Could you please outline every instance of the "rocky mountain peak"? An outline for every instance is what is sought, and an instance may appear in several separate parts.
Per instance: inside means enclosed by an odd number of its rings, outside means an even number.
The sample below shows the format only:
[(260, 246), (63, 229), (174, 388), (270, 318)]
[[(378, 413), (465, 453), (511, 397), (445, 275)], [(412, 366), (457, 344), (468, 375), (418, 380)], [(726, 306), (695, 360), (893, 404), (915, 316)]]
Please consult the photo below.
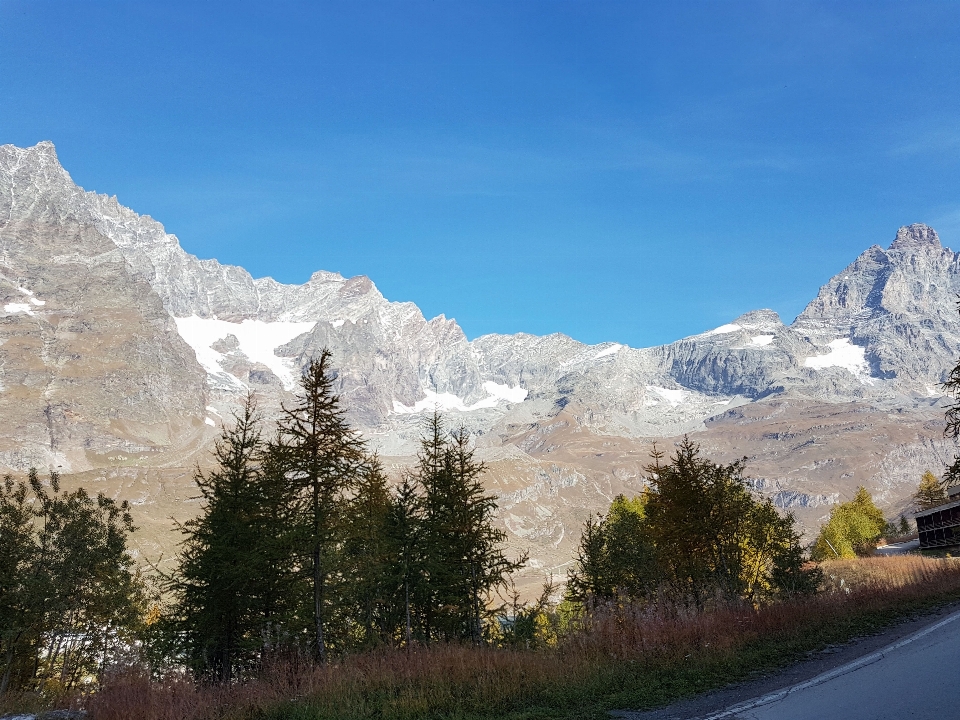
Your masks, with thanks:
[(733, 323), (749, 330), (765, 330), (774, 331), (783, 325), (779, 314), (775, 311), (768, 309), (760, 309), (745, 313), (734, 320)]
[(940, 249), (942, 246), (938, 234), (933, 228), (921, 223), (917, 223), (899, 228), (895, 239), (890, 246), (889, 250), (902, 250), (929, 247)]

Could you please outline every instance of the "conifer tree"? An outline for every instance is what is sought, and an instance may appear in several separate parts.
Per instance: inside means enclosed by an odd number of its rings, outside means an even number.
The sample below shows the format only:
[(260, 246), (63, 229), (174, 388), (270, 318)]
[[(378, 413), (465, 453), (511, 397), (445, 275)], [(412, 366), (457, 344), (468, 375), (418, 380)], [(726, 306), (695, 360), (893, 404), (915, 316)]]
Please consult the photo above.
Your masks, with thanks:
[(880, 509), (875, 505), (869, 492), (861, 485), (853, 500), (834, 507), (827, 522), (822, 527), (813, 548), (812, 555), (815, 560), (850, 558), (858, 556), (870, 555), (875, 551), (877, 542), (886, 529), (886, 522)]
[(587, 520), (568, 587), (567, 599), (588, 606), (593, 599), (641, 598), (652, 591), (667, 587), (699, 604), (716, 591), (753, 600), (765, 596), (815, 592), (821, 579), (817, 571), (806, 567), (792, 515), (781, 516), (770, 501), (752, 498), (743, 476), (743, 461), (721, 466), (701, 457), (697, 445), (685, 437), (669, 462), (663, 462), (664, 454), (654, 449), (648, 486), (643, 495), (631, 500), (618, 496), (605, 516)]
[(198, 469), (194, 476), (204, 502), (202, 514), (180, 526), (185, 536), (179, 558), (179, 568), (167, 583), (175, 597), (174, 628), (184, 638), (186, 659), (197, 675), (211, 677), (221, 682), (231, 683), (237, 669), (254, 661), (261, 644), (262, 619), (257, 611), (257, 597), (261, 594), (262, 548), (257, 516), (261, 509), (259, 460), (262, 447), (259, 417), (252, 396), (248, 397), (232, 428), (225, 429), (215, 446), (216, 468), (207, 474)]
[(0, 661), (3, 669), (0, 675), (0, 695), (22, 682), (27, 666), (32, 659), (30, 650), (38, 643), (42, 625), (42, 596), (35, 592), (37, 583), (32, 581), (37, 570), (38, 548), (34, 530), (34, 511), (29, 501), (28, 486), (23, 482), (16, 483), (8, 474), (0, 487), (0, 537), (3, 547), (0, 557)]
[(743, 594), (747, 545), (744, 541), (753, 504), (743, 478), (744, 460), (719, 466), (700, 456), (698, 446), (686, 436), (678, 446), (672, 461), (664, 465), (657, 456), (649, 467), (651, 491), (646, 507), (650, 536), (658, 551), (659, 563), (669, 582), (675, 589), (689, 594), (698, 602), (717, 589), (735, 596)]
[(645, 520), (645, 505), (648, 498), (647, 494), (631, 499), (621, 495), (615, 498), (607, 514), (588, 519), (584, 527), (574, 567), (569, 574), (567, 597), (583, 604), (593, 599), (610, 600), (620, 597), (639, 598), (656, 587), (660, 579), (657, 566), (656, 551), (649, 536)]
[(305, 572), (300, 525), (302, 516), (299, 491), (286, 475), (283, 458), (267, 447), (261, 456), (257, 490), (259, 505), (252, 517), (254, 532), (257, 539), (257, 552), (252, 554), (249, 573), (258, 579), (254, 605), (263, 625), (261, 632), (266, 652), (288, 646), (300, 636), (302, 629), (313, 624), (303, 622), (302, 599), (310, 594), (310, 582)]
[(417, 478), (423, 489), (422, 539), (427, 592), (424, 625), (427, 638), (436, 637), (445, 640), (470, 639), (478, 643), (483, 640), (483, 624), (492, 615), (485, 604), (489, 593), (506, 582), (508, 575), (523, 565), (526, 557), (511, 562), (502, 552), (505, 532), (494, 527), (495, 497), (486, 495), (480, 479), (485, 467), (474, 459), (474, 453), (469, 447), (469, 435), (463, 427), (447, 437), (439, 413), (435, 412), (428, 422), (418, 458)]
[(380, 460), (375, 456), (368, 459), (358, 473), (354, 493), (348, 502), (343, 554), (345, 562), (345, 591), (352, 621), (357, 629), (356, 636), (361, 647), (368, 647), (392, 642), (397, 629), (395, 582), (399, 553), (391, 532), (391, 516), (393, 512), (393, 501)]
[(430, 593), (426, 592), (425, 573), (425, 556), (422, 542), (423, 534), (423, 505), (415, 477), (409, 475), (404, 478), (394, 493), (388, 518), (387, 536), (396, 559), (393, 569), (393, 588), (395, 623), (401, 629), (405, 644), (409, 647), (414, 639), (416, 623), (416, 637), (426, 640), (424, 614), (418, 610), (424, 607)]
[[(947, 393), (953, 397), (953, 401), (947, 408), (945, 412), (945, 422), (944, 437), (952, 438), (956, 442), (960, 437), (960, 362), (951, 369), (947, 379), (942, 386)], [(956, 454), (951, 464), (945, 471), (942, 477), (942, 487), (946, 489), (960, 484), (960, 454)], [(956, 307), (960, 312), (960, 299)]]
[(312, 607), (314, 646), (313, 653), (318, 661), (325, 662), (328, 655), (328, 626), (336, 610), (332, 585), (339, 583), (342, 560), (340, 556), (347, 494), (354, 485), (365, 457), (363, 444), (359, 436), (347, 423), (339, 396), (335, 394), (331, 352), (324, 348), (319, 358), (310, 361), (300, 380), (300, 391), (293, 406), (283, 405), (277, 439), (271, 450), (282, 462), (286, 475), (300, 491), (302, 543), (309, 556), (313, 589)]
[(908, 535), (910, 531), (910, 525), (907, 519), (904, 514), (901, 514), (899, 519), (898, 530), (899, 534), (902, 536)]

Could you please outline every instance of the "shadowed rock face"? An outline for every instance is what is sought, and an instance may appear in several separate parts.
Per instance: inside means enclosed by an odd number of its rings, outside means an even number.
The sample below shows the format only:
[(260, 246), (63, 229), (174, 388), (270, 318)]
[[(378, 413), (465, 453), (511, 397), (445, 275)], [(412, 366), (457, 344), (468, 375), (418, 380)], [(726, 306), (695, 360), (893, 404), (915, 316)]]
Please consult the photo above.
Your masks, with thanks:
[(490, 466), (489, 485), (501, 494), (504, 523), (517, 544), (537, 548), (540, 568), (568, 559), (583, 520), (618, 493), (640, 492), (651, 438), (668, 443), (690, 431), (720, 460), (748, 455), (755, 486), (812, 528), (837, 499), (845, 499), (862, 482), (899, 514), (923, 470), (939, 470), (954, 448), (940, 437), (944, 402), (939, 385), (960, 355), (960, 323), (954, 303), (960, 288), (959, 255), (941, 246), (936, 231), (922, 224), (902, 227), (887, 250), (873, 245), (829, 281), (795, 321), (785, 325), (773, 310), (752, 311), (715, 330), (655, 348), (633, 349), (613, 342), (588, 347), (566, 336), (488, 335), (469, 341), (452, 318), (426, 319), (414, 304), (388, 302), (369, 279), (318, 271), (303, 286), (252, 278), (244, 269), (190, 256), (157, 221), (121, 206), (116, 198), (87, 192), (73, 184), (49, 142), (30, 148), (0, 147), (0, 403), (9, 421), (0, 433), (0, 465), (19, 471), (31, 465), (60, 466), (100, 482), (116, 482), (115, 493), (141, 496), (145, 515), (157, 512), (158, 493), (177, 498), (174, 507), (189, 515), (190, 464), (207, 461), (209, 443), (248, 390), (255, 391), (268, 418), (289, 395), (298, 372), (326, 346), (334, 352), (338, 387), (352, 419), (396, 467), (411, 463), (423, 414), (439, 404), (452, 423), (464, 423)]

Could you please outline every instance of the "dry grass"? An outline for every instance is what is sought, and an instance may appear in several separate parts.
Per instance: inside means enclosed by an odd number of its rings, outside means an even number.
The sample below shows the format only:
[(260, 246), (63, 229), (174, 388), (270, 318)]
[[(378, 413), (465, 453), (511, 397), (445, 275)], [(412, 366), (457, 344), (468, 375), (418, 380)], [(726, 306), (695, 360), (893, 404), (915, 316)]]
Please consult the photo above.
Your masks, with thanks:
[(537, 651), (458, 646), (448, 646), (364, 653), (325, 667), (289, 662), (274, 663), (255, 681), (227, 688), (199, 687), (181, 677), (153, 683), (141, 674), (129, 672), (115, 676), (84, 702), (93, 720), (205, 720), (209, 718), (484, 718), (598, 717), (607, 709), (618, 706), (648, 707), (744, 677), (751, 672), (776, 667), (817, 648), (875, 630), (920, 609), (960, 597), (960, 561), (904, 556), (824, 563), (826, 591), (813, 598), (754, 607), (718, 602), (703, 612), (664, 602), (601, 610), (555, 648)]

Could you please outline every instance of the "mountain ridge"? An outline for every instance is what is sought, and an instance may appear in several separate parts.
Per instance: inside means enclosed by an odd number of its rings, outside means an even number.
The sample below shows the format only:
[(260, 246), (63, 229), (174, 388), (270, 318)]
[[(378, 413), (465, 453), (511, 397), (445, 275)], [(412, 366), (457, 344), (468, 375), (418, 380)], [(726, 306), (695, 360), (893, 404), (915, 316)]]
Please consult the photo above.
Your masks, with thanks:
[[(149, 505), (164, 496), (165, 482), (184, 483), (192, 463), (205, 463), (218, 427), (251, 389), (268, 419), (289, 396), (298, 373), (324, 346), (334, 352), (338, 390), (354, 422), (374, 448), (402, 469), (416, 452), (423, 413), (439, 407), (451, 423), (464, 425), (491, 469), (491, 487), (503, 500), (503, 522), (516, 542), (536, 543), (543, 568), (568, 554), (578, 524), (618, 493), (640, 492), (650, 441), (692, 433), (717, 460), (747, 455), (758, 472), (754, 488), (799, 513), (808, 527), (856, 482), (867, 484), (892, 511), (905, 509), (913, 472), (949, 459), (954, 447), (942, 438), (943, 380), (960, 355), (960, 321), (953, 302), (960, 289), (960, 255), (942, 246), (935, 231), (922, 223), (901, 227), (887, 249), (873, 244), (829, 280), (790, 325), (771, 310), (752, 310), (715, 329), (658, 346), (637, 349), (614, 341), (589, 346), (565, 335), (489, 334), (469, 340), (456, 322), (441, 315), (427, 320), (415, 304), (387, 301), (368, 277), (317, 271), (303, 285), (287, 285), (187, 253), (159, 222), (122, 206), (116, 198), (82, 190), (60, 165), (51, 142), (29, 148), (0, 145), (0, 405), (11, 422), (0, 434), (0, 464), (16, 472), (36, 464), (119, 486)], [(181, 498), (170, 512), (188, 512)]]

